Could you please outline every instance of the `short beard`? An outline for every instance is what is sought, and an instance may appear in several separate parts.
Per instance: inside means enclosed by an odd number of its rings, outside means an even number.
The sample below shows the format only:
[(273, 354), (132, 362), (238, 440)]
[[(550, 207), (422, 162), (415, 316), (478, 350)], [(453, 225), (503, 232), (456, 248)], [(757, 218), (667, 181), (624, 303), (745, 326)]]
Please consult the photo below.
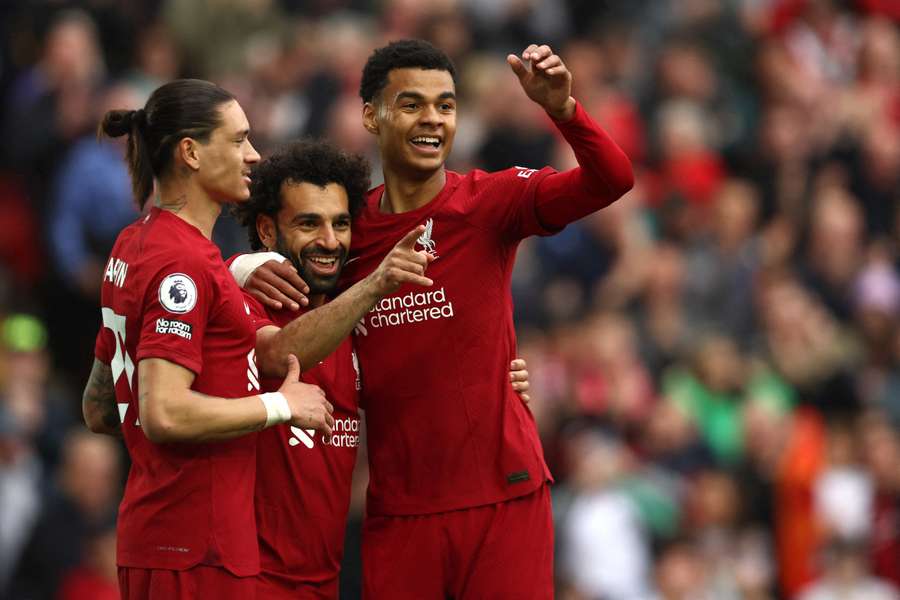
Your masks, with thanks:
[(346, 260), (346, 252), (342, 246), (337, 255), (338, 263), (338, 268), (336, 273), (333, 277), (327, 278), (322, 278), (312, 273), (307, 272), (299, 255), (296, 255), (289, 250), (285, 240), (276, 225), (276, 238), (275, 251), (288, 259), (309, 288), (309, 295), (320, 295), (333, 296), (336, 290), (343, 264)]

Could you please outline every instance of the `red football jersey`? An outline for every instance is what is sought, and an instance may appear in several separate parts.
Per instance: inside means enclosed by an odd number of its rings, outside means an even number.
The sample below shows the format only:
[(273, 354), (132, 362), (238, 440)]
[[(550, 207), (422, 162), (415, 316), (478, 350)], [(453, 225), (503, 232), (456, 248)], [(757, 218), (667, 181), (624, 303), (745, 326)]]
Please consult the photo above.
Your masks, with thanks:
[(226, 398), (247, 396), (258, 391), (255, 361), (255, 330), (241, 292), (223, 263), (218, 247), (193, 226), (169, 212), (156, 209), (121, 232), (113, 248), (103, 279), (101, 300), (103, 323), (95, 348), (95, 357), (112, 367), (124, 438), (132, 463), (119, 513), (117, 561), (120, 566), (180, 570), (200, 564), (225, 567), (237, 576), (255, 575), (260, 568), (253, 504), (256, 463), (256, 433), (221, 442), (156, 444), (148, 441), (139, 423), (139, 383), (135, 372), (140, 359), (163, 358), (195, 372), (193, 391)]
[(354, 222), (351, 257), (344, 271), (347, 286), (371, 272), (402, 236), (419, 224), (427, 226), (416, 247), (436, 254), (426, 273), (435, 282), (432, 288), (405, 286), (382, 300), (363, 318), (354, 341), (366, 379), (361, 401), (366, 414), (370, 479), (367, 510), (370, 515), (405, 515), (431, 513), (497, 502), (532, 492), (550, 478), (532, 415), (509, 383), (508, 364), (516, 355), (510, 282), (517, 244), (527, 235), (551, 233), (537, 219), (534, 205), (537, 182), (554, 171), (516, 168), (491, 174), (478, 170), (464, 176), (448, 171), (445, 187), (433, 201), (416, 210), (399, 214), (381, 214), (378, 209), (384, 186), (370, 191), (364, 211)]
[[(334, 407), (335, 424), (330, 442), (313, 430), (305, 430), (284, 424), (271, 427), (259, 433), (257, 459), (257, 480), (255, 500), (262, 572), (267, 583), (278, 582), (287, 590), (303, 583), (323, 586), (335, 582), (339, 576), (351, 490), (351, 479), (360, 439), (358, 405), (358, 395), (361, 381), (359, 367), (348, 336), (335, 351), (313, 368), (302, 372), (301, 380), (320, 386)], [(266, 309), (250, 296), (245, 296), (258, 328), (268, 325), (283, 327), (303, 312)], [(262, 391), (277, 391), (283, 378), (262, 378)]]

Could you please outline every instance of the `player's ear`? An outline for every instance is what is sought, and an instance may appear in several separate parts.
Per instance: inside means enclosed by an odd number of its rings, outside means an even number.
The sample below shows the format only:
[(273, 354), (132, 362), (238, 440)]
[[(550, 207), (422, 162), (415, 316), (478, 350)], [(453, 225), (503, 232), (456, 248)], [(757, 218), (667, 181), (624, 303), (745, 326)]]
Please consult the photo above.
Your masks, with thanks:
[(258, 214), (256, 224), (257, 233), (262, 243), (266, 249), (271, 251), (275, 248), (277, 236), (276, 227), (274, 221), (270, 216), (263, 214)]
[(366, 102), (363, 106), (363, 124), (366, 130), (373, 134), (378, 134), (378, 125), (376, 117), (377, 113), (377, 108), (373, 102)]
[(185, 137), (180, 140), (177, 145), (175, 150), (177, 159), (179, 159), (187, 165), (192, 171), (198, 171), (200, 167), (199, 144), (193, 138)]

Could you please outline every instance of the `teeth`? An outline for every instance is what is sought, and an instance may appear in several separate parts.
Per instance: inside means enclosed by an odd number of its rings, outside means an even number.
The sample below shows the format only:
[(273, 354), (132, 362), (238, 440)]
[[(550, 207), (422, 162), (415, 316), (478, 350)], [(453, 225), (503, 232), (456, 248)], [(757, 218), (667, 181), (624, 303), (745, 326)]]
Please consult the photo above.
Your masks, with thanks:
[(440, 139), (436, 137), (426, 136), (417, 136), (412, 139), (412, 143), (424, 143), (431, 144), (435, 146), (440, 145)]
[(319, 264), (328, 265), (332, 265), (336, 260), (334, 257), (330, 258), (312, 257), (310, 260)]

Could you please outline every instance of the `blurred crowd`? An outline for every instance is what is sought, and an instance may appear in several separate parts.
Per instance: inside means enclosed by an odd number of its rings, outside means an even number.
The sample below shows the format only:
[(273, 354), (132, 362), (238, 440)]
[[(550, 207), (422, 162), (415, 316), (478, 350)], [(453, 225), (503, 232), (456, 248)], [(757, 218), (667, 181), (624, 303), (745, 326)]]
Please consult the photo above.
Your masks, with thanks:
[[(545, 115), (523, 95), (504, 58), (533, 42), (550, 43), (574, 74), (575, 95), (635, 162), (636, 187), (621, 201), (549, 238), (526, 240), (520, 248), (513, 284), (520, 352), (531, 370), (532, 405), (554, 476), (558, 597), (564, 600), (900, 600), (900, 160), (900, 2), (891, 0), (9, 0), (0, 4), (0, 536), (0, 598), (115, 599), (115, 514), (128, 461), (118, 440), (89, 434), (80, 423), (80, 394), (92, 360), (102, 268), (119, 229), (137, 217), (119, 142), (95, 140), (96, 121), (108, 108), (138, 108), (157, 85), (181, 75), (211, 79), (236, 94), (252, 123), (252, 140), (262, 154), (299, 135), (323, 136), (371, 159), (375, 184), (381, 177), (374, 141), (360, 125), (359, 73), (371, 50), (393, 39), (422, 36), (451, 55), (460, 71), (459, 129), (449, 168), (573, 167), (574, 157)], [(366, 475), (362, 459), (351, 520), (342, 597), (358, 598), (358, 530)], [(226, 257), (247, 247), (245, 233), (224, 215), (214, 236)]]

